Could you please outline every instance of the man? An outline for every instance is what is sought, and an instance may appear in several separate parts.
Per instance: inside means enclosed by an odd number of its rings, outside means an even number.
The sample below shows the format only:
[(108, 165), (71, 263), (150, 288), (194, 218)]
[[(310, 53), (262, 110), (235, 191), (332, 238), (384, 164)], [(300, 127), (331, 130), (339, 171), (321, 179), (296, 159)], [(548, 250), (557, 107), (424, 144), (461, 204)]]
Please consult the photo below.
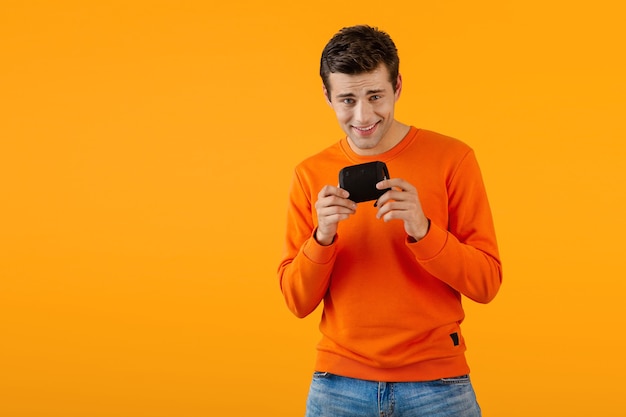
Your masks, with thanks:
[[(298, 317), (308, 316), (323, 301), (317, 359), (307, 402), (307, 417), (390, 416), (481, 416), (471, 383), (460, 325), (463, 320), (462, 295), (483, 304), (492, 300), (501, 285), (501, 267), (491, 213), (479, 168), (473, 150), (461, 141), (399, 122), (394, 118), (394, 107), (401, 95), (402, 83), (396, 46), (388, 34), (370, 26), (355, 26), (341, 29), (328, 43), (322, 52), (320, 73), (325, 97), (347, 137), (297, 165), (289, 196), (285, 253), (278, 269), (281, 289), (289, 309)], [(370, 202), (354, 203), (347, 191), (338, 187), (338, 172), (342, 167), (373, 161), (385, 162), (391, 176), (375, 185), (380, 190), (389, 189), (375, 203)]]

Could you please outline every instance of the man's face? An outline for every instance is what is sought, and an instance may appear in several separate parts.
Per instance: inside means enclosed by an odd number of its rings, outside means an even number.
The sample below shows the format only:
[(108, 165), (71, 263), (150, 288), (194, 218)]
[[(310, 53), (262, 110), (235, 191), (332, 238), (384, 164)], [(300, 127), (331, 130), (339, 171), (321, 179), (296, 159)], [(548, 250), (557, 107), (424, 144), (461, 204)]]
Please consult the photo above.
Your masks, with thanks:
[(339, 124), (348, 137), (352, 148), (357, 153), (363, 155), (375, 155), (386, 151), (395, 145), (394, 138), (387, 134), (394, 123), (394, 108), (401, 91), (401, 77), (399, 76), (395, 92), (389, 78), (389, 74), (386, 66), (382, 64), (372, 72), (355, 75), (351, 75), (340, 73), (330, 73), (329, 78), (330, 92), (324, 89), (326, 97), (336, 114)]

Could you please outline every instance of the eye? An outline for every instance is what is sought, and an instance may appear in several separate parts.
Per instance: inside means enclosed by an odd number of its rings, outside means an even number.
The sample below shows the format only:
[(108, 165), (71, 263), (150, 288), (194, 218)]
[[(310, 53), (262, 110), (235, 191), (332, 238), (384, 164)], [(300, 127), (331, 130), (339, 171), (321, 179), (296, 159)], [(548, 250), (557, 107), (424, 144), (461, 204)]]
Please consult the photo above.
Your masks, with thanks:
[(354, 99), (350, 98), (346, 98), (342, 100), (342, 104), (343, 103), (347, 105), (350, 105), (354, 103)]
[(370, 97), (370, 100), (373, 101), (379, 100), (382, 97), (379, 95), (374, 95)]

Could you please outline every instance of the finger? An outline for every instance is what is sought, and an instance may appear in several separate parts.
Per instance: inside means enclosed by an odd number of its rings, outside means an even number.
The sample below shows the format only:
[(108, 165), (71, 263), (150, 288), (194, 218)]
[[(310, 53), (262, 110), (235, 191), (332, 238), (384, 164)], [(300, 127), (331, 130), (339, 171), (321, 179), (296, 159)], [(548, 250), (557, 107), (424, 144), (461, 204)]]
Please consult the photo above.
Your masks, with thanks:
[(400, 203), (394, 200), (392, 201), (379, 201), (376, 216), (379, 219), (383, 218), (385, 221), (389, 220), (395, 216), (399, 216), (403, 210)]
[(416, 188), (410, 183), (401, 178), (393, 178), (384, 180), (377, 183), (376, 186), (377, 189), (396, 188), (407, 192), (411, 192), (416, 191)]
[(332, 214), (338, 211), (345, 212), (354, 213), (357, 207), (355, 203), (351, 200), (335, 196), (329, 196), (318, 200), (315, 205), (316, 209), (320, 215), (327, 214)]
[(381, 207), (388, 204), (393, 201), (404, 201), (408, 199), (412, 195), (407, 192), (395, 189), (391, 189), (382, 195), (381, 195), (376, 202), (375, 207)]
[[(419, 205), (412, 197), (404, 199), (394, 198), (393, 191), (388, 192), (389, 196), (385, 195), (386, 199), (381, 198), (378, 203), (377, 218), (384, 218), (388, 220), (392, 218), (403, 218), (414, 215), (421, 210)], [(396, 195), (407, 195), (408, 193), (398, 191)]]
[(346, 198), (349, 196), (349, 192), (341, 188), (335, 186), (327, 185), (320, 190), (318, 197), (320, 199), (331, 196), (337, 196), (342, 198)]

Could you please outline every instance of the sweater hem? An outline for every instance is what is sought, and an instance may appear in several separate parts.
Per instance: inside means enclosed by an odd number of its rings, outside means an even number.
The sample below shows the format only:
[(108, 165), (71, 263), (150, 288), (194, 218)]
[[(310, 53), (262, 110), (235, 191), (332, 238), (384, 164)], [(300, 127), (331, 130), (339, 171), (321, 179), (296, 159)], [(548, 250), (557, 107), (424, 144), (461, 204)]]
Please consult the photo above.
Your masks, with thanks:
[(430, 359), (397, 367), (375, 367), (327, 351), (319, 351), (315, 366), (315, 371), (326, 372), (345, 377), (365, 380), (385, 382), (416, 382), (429, 381), (469, 374), (470, 370), (464, 354), (442, 358)]

